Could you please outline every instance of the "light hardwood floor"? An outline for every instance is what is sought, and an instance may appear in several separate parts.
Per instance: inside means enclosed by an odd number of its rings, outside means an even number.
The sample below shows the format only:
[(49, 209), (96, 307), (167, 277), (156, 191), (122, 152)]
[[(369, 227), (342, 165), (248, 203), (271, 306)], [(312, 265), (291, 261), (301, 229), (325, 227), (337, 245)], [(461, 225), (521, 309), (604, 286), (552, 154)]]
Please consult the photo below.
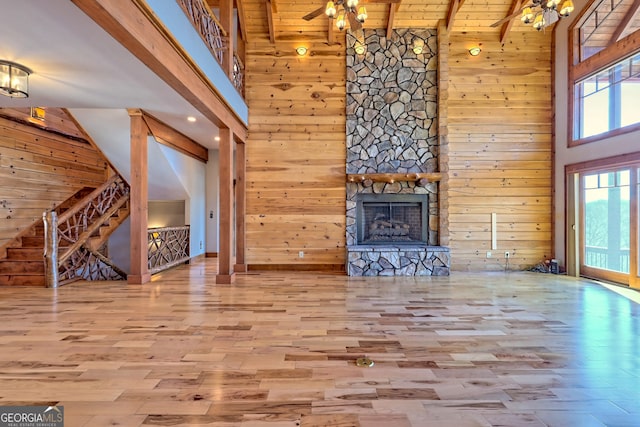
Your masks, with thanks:
[[(467, 426), (639, 426), (640, 420), (640, 305), (592, 282), (538, 273), (455, 273), (449, 277), (425, 278), (352, 278), (330, 274), (269, 272), (238, 275), (235, 285), (215, 285), (216, 259), (205, 259), (163, 273), (144, 286), (115, 283), (76, 283), (55, 290), (0, 288), (0, 405), (55, 404), (64, 406), (66, 426), (284, 426), (378, 427)], [(374, 359), (374, 367), (355, 367), (355, 359), (364, 356)]]

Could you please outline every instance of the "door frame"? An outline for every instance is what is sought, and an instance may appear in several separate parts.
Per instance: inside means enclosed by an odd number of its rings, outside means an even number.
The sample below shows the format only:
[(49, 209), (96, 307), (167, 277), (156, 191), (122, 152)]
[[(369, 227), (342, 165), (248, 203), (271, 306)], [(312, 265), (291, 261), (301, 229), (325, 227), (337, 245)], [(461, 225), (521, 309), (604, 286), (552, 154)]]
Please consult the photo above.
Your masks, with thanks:
[[(628, 285), (633, 288), (640, 289), (640, 279), (638, 269), (638, 259), (640, 250), (638, 246), (640, 222), (638, 200), (640, 193), (640, 152), (627, 154), (572, 164), (565, 166), (565, 206), (567, 206), (565, 235), (566, 247), (567, 272), (571, 275), (592, 277), (596, 275), (603, 279)], [(584, 228), (584, 208), (581, 199), (583, 186), (580, 181), (580, 176), (586, 173), (615, 170), (630, 169), (630, 245), (629, 274), (614, 272), (586, 267), (581, 267), (580, 259), (582, 250), (581, 235)]]

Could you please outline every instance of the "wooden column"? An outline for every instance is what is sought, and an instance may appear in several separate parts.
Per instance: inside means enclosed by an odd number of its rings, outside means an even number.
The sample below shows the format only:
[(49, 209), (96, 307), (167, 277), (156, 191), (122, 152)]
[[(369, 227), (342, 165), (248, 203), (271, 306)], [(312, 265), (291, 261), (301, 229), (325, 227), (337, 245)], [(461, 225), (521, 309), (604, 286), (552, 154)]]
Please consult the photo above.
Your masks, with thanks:
[(225, 31), (227, 32), (227, 36), (225, 40), (225, 49), (223, 55), (223, 68), (228, 77), (232, 80), (233, 78), (233, 65), (234, 43), (233, 28), (234, 30), (233, 21), (233, 0), (221, 0), (219, 5), (220, 23)]
[(233, 147), (234, 145), (233, 134), (229, 128), (220, 128), (219, 157), (219, 171), (220, 175), (219, 184), (220, 208), (219, 209), (220, 214), (219, 235), (218, 275), (216, 277), (216, 283), (221, 284), (229, 284), (233, 282), (235, 278), (233, 266), (233, 218), (234, 202), (233, 179)]
[(438, 222), (438, 244), (444, 246), (450, 246), (449, 219), (449, 161), (448, 108), (449, 86), (449, 34), (446, 22), (440, 19), (438, 27), (437, 39), (438, 43), (438, 62), (437, 66), (438, 80), (438, 131), (439, 135), (438, 152), (438, 167), (441, 174), (441, 179), (438, 185)]
[(246, 272), (247, 268), (245, 258), (245, 222), (246, 200), (246, 179), (245, 175), (246, 165), (245, 143), (240, 143), (236, 145), (236, 174), (235, 197), (235, 211), (236, 233), (235, 237), (236, 241), (236, 258), (235, 271), (240, 272)]
[(130, 144), (131, 156), (130, 201), (130, 222), (131, 226), (130, 233), (130, 272), (127, 278), (129, 284), (142, 284), (150, 281), (150, 274), (148, 268), (148, 239), (147, 235), (148, 205), (148, 152), (147, 145), (148, 131), (140, 110), (129, 110), (131, 121), (131, 139)]

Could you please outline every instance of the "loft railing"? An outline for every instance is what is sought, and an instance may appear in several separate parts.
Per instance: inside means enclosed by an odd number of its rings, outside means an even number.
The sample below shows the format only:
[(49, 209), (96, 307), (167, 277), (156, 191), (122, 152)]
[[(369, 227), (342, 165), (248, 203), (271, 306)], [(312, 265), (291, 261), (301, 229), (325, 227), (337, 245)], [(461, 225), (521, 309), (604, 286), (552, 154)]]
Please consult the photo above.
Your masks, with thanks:
[(81, 200), (68, 210), (58, 216), (54, 210), (43, 213), (43, 218), (45, 229), (45, 267), (46, 283), (48, 287), (56, 287), (62, 284), (81, 279), (90, 280), (95, 280), (99, 277), (104, 277), (114, 281), (118, 275), (122, 279), (126, 279), (126, 274), (109, 262), (96, 248), (92, 248), (88, 243), (89, 239), (104, 225), (108, 224), (111, 219), (129, 200), (129, 185), (118, 175), (114, 175), (102, 185)]
[(629, 249), (612, 250), (603, 247), (589, 246), (585, 246), (585, 265), (597, 268), (610, 270), (625, 273), (629, 273), (629, 265), (630, 253)]
[(154, 228), (148, 230), (148, 266), (150, 274), (154, 274), (182, 263), (188, 262), (190, 257), (189, 242), (190, 227), (186, 225), (187, 226)]
[(220, 64), (223, 65), (223, 54), (225, 47), (224, 39), (227, 37), (227, 33), (223, 28), (207, 4), (202, 0), (176, 0), (192, 23), (213, 55)]
[(238, 91), (242, 95), (244, 95), (244, 66), (240, 58), (236, 53), (233, 56), (234, 65), (233, 63), (233, 75), (232, 82), (234, 86)]
[[(224, 51), (227, 45), (226, 42), (229, 36), (205, 1), (201, 0), (176, 0), (184, 12), (200, 35), (203, 41), (222, 68), (226, 69), (224, 61)], [(243, 94), (244, 67), (238, 55), (234, 53), (233, 58), (233, 75), (229, 77), (232, 83), (239, 93)]]

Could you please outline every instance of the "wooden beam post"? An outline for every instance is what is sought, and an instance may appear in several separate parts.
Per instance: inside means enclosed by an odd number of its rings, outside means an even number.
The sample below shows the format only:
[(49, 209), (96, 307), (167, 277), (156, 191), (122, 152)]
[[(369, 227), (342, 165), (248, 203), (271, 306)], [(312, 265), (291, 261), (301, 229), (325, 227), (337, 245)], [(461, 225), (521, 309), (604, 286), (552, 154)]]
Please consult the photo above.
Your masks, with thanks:
[(438, 71), (438, 125), (439, 129), (438, 160), (438, 167), (441, 175), (441, 179), (438, 184), (439, 191), (438, 202), (439, 221), (438, 228), (438, 244), (444, 246), (448, 246), (450, 242), (449, 229), (449, 202), (448, 198), (449, 188), (449, 172), (448, 119), (449, 72), (449, 34), (446, 21), (440, 20), (438, 26), (437, 38), (438, 42), (438, 63), (437, 67)]
[(57, 256), (58, 252), (58, 238), (57, 229), (58, 225), (56, 212), (53, 210), (48, 210), (43, 213), (43, 218), (45, 238), (44, 258), (45, 266), (45, 285), (49, 288), (54, 288), (58, 287), (59, 283), (58, 260)]
[(236, 212), (235, 216), (236, 228), (236, 256), (235, 271), (240, 272), (246, 272), (247, 268), (245, 258), (245, 224), (246, 202), (246, 155), (244, 142), (236, 145), (236, 181), (235, 190), (236, 202), (235, 207)]
[(225, 40), (226, 45), (223, 54), (223, 68), (229, 79), (233, 81), (233, 57), (235, 48), (234, 43), (233, 6), (233, 0), (221, 0), (219, 8), (220, 18), (220, 23), (227, 33), (227, 36)]
[(274, 16), (277, 11), (274, 2), (271, 0), (266, 0), (266, 4), (267, 18), (268, 25), (269, 39), (271, 44), (275, 44), (275, 29)]
[(130, 246), (131, 250), (130, 257), (130, 273), (127, 278), (129, 284), (143, 284), (151, 280), (148, 268), (148, 233), (147, 229), (148, 213), (148, 130), (143, 118), (141, 110), (129, 110), (131, 122), (131, 141), (130, 145), (131, 155), (130, 200)]
[(226, 128), (220, 128), (219, 133), (220, 138), (219, 145), (219, 171), (220, 175), (219, 184), (220, 206), (219, 210), (220, 214), (219, 235), (218, 274), (216, 277), (216, 283), (221, 284), (231, 284), (235, 279), (235, 275), (233, 267), (233, 220), (234, 202), (233, 179), (233, 171), (234, 167), (233, 156), (234, 137), (230, 129)]

